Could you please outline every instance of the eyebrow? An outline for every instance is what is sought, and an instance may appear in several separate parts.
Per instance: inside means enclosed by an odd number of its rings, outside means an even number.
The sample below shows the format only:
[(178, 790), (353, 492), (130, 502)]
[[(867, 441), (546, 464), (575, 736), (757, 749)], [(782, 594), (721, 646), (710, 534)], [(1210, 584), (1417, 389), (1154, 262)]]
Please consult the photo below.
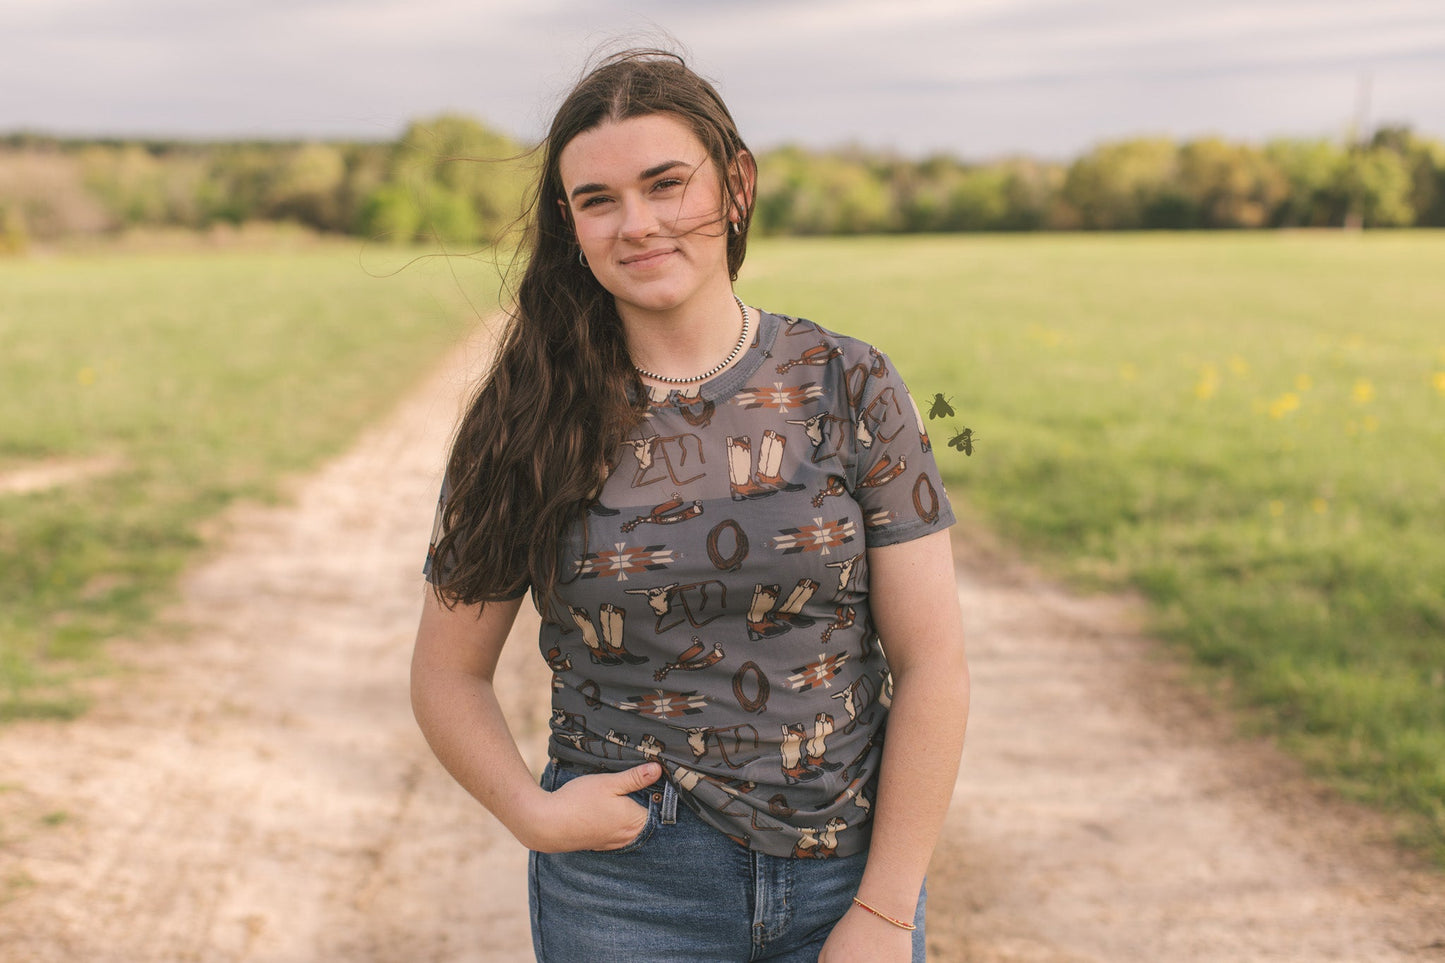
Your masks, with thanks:
[[(642, 171), (638, 179), (645, 180), (655, 177), (676, 167), (691, 167), (687, 162), (679, 160), (668, 160)], [(606, 185), (599, 183), (588, 183), (577, 186), (573, 189), (570, 196), (575, 199), (584, 194), (596, 193), (607, 190)]]

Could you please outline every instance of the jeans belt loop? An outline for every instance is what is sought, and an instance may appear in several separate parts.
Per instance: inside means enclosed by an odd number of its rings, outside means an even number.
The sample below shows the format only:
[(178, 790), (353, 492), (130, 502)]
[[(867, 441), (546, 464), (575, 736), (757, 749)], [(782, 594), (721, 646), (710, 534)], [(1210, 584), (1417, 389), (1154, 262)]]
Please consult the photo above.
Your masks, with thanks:
[(676, 823), (678, 796), (677, 792), (672, 782), (667, 781), (663, 793), (661, 815), (661, 824), (666, 825), (671, 825)]

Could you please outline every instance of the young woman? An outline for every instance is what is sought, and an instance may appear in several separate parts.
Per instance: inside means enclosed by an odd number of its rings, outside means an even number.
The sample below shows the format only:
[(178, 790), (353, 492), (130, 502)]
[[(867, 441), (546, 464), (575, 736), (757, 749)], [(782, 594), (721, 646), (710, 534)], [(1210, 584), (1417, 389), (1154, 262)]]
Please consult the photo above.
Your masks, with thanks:
[[(605, 60), (576, 86), (553, 118), (529, 222), (529, 255), (499, 355), (466, 414), (452, 448), (426, 568), (430, 582), (411, 669), (418, 724), (446, 769), (531, 850), (529, 882), (535, 952), (542, 961), (923, 960), (924, 876), (956, 778), (970, 692), (947, 531), (953, 519), (918, 411), (886, 355), (809, 321), (751, 308), (733, 294), (755, 196), (756, 166), (714, 88), (665, 51), (630, 51)], [(509, 734), (491, 684), (501, 647), (528, 590), (543, 617), (539, 649), (553, 671), (550, 761), (538, 786)]]

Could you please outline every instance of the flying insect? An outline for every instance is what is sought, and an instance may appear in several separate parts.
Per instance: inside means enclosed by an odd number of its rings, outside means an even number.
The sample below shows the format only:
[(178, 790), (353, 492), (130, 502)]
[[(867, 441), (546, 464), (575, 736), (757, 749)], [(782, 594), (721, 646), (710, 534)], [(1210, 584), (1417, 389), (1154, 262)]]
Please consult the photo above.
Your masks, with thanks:
[(948, 444), (957, 450), (962, 452), (967, 456), (972, 456), (974, 445), (974, 433), (971, 428), (965, 427), (949, 440)]
[(931, 420), (936, 418), (951, 417), (955, 415), (955, 411), (950, 404), (948, 399), (941, 392), (935, 394), (929, 412), (929, 419)]

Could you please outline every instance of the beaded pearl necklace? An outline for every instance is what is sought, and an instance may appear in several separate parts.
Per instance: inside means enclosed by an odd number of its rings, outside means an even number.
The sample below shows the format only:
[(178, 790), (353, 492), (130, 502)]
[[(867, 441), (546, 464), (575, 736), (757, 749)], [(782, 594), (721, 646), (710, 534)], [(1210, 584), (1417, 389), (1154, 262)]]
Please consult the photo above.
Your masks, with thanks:
[(734, 294), (734, 298), (739, 308), (742, 319), (742, 328), (739, 338), (728, 355), (720, 362), (705, 372), (691, 377), (681, 378), (658, 375), (635, 364), (634, 368), (639, 374), (656, 381), (671, 384), (688, 384), (705, 380), (727, 367), (740, 353), (747, 341), (750, 329), (750, 317), (744, 302)]

